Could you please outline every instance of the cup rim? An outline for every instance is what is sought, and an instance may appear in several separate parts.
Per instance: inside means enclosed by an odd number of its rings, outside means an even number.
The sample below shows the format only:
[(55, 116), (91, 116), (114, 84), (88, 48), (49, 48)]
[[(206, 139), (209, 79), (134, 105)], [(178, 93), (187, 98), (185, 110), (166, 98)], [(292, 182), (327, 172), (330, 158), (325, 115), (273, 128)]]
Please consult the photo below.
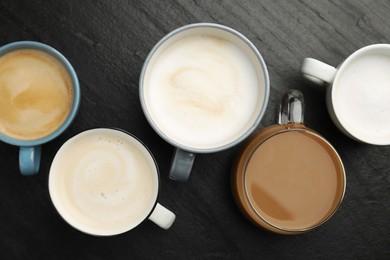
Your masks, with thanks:
[[(140, 76), (139, 85), (139, 94), (141, 106), (147, 120), (157, 134), (170, 144), (183, 150), (196, 153), (208, 153), (220, 151), (230, 148), (241, 142), (251, 134), (257, 127), (264, 115), (268, 104), (270, 88), (269, 74), (264, 60), (257, 48), (248, 38), (236, 30), (224, 25), (213, 23), (194, 23), (192, 24), (187, 24), (172, 31), (167, 34), (156, 43), (144, 61)], [(257, 116), (252, 126), (247, 129), (240, 137), (226, 144), (214, 147), (208, 148), (191, 147), (177, 142), (164, 133), (151, 118), (149, 111), (147, 107), (144, 95), (144, 78), (149, 64), (154, 55), (161, 46), (169, 39), (175, 35), (185, 31), (197, 28), (212, 28), (222, 30), (237, 36), (241, 40), (252, 50), (260, 64), (263, 71), (264, 81), (264, 101), (261, 107), (260, 112)]]
[(24, 49), (34, 49), (42, 51), (52, 56), (58, 60), (64, 67), (68, 72), (72, 81), (73, 91), (73, 102), (72, 107), (68, 116), (66, 120), (55, 131), (50, 134), (40, 138), (31, 140), (27, 140), (19, 139), (0, 133), (0, 140), (9, 144), (17, 146), (22, 146), (27, 147), (39, 145), (43, 144), (50, 141), (54, 139), (64, 132), (68, 128), (75, 118), (79, 108), (80, 102), (80, 86), (79, 82), (78, 77), (73, 67), (64, 55), (54, 48), (46, 44), (40, 42), (32, 41), (19, 41), (15, 42), (9, 43), (0, 47), (0, 56), (15, 50)]
[(344, 117), (340, 112), (336, 103), (336, 94), (335, 94), (337, 87), (337, 82), (340, 76), (346, 68), (352, 62), (359, 56), (366, 52), (373, 50), (382, 48), (386, 49), (390, 52), (390, 44), (373, 44), (361, 48), (355, 51), (342, 62), (338, 68), (335, 76), (331, 85), (331, 91), (330, 95), (331, 97), (330, 101), (336, 118), (338, 122), (345, 131), (354, 139), (364, 143), (383, 146), (386, 145), (390, 145), (390, 136), (386, 139), (387, 138), (382, 138), (383, 141), (376, 140), (372, 140), (372, 138), (368, 138), (360, 136), (358, 132), (343, 122)]
[[(48, 178), (49, 196), (51, 201), (59, 216), (69, 225), (79, 231), (89, 235), (96, 236), (110, 236), (119, 235), (125, 233), (134, 229), (142, 223), (149, 218), (155, 209), (158, 203), (159, 198), (159, 194), (161, 187), (161, 180), (160, 173), (157, 161), (148, 146), (137, 137), (133, 134), (127, 131), (120, 128), (110, 127), (100, 127), (96, 128), (91, 128), (78, 133), (67, 140), (61, 146), (54, 157), (52, 163), (50, 167)], [(99, 131), (101, 130), (108, 130), (120, 132), (125, 134), (139, 143), (143, 147), (145, 148), (154, 163), (156, 171), (157, 188), (156, 196), (152, 205), (151, 209), (145, 217), (139, 220), (133, 225), (130, 228), (128, 227), (112, 232), (94, 232), (91, 230), (82, 228), (76, 221), (74, 221), (70, 214), (66, 213), (64, 216), (63, 209), (58, 209), (57, 203), (62, 203), (57, 199), (53, 199), (53, 178), (51, 172), (52, 165), (57, 155), (64, 145), (69, 141), (77, 137), (81, 134), (86, 134), (92, 131)]]
[[(329, 220), (336, 212), (339, 208), (344, 198), (346, 189), (346, 179), (345, 168), (341, 159), (341, 158), (333, 146), (324, 138), (320, 135), (310, 129), (306, 127), (302, 128), (296, 128), (293, 126), (286, 129), (279, 129), (275, 132), (272, 133), (258, 143), (252, 148), (244, 163), (243, 174), (241, 182), (235, 185), (243, 185), (244, 189), (243, 188), (244, 197), (253, 212), (262, 221), (271, 227), (277, 230), (282, 233), (287, 234), (294, 234), (307, 232), (316, 228), (320, 226)], [(308, 227), (295, 229), (291, 229), (279, 226), (272, 223), (262, 216), (262, 215), (256, 208), (249, 197), (246, 182), (247, 166), (253, 155), (256, 150), (263, 144), (268, 140), (279, 134), (287, 133), (288, 132), (304, 132), (314, 136), (324, 142), (327, 146), (333, 153), (336, 157), (340, 165), (341, 171), (340, 175), (341, 175), (343, 182), (342, 191), (340, 195), (337, 199), (338, 201), (336, 206), (332, 209), (330, 214), (325, 216), (322, 220), (317, 223), (313, 225)], [(267, 229), (268, 229), (256, 220), (252, 219), (257, 223)]]

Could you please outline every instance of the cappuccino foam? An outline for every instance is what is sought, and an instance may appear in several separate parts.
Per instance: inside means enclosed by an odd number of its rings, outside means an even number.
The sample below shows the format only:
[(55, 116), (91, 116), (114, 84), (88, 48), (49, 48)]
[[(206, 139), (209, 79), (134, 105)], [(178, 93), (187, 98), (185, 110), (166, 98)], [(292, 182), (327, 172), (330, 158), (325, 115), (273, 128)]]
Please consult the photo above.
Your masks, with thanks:
[(337, 79), (337, 87), (334, 98), (335, 98), (334, 104), (337, 109), (337, 114), (346, 129), (354, 135), (370, 140), (388, 140), (390, 137), (390, 123), (389, 119), (390, 109), (390, 56), (378, 55), (365, 55), (349, 63)]
[(134, 227), (144, 220), (151, 211), (156, 201), (158, 189), (158, 175), (154, 160), (142, 144), (132, 137), (120, 131), (109, 129), (96, 129), (81, 133), (66, 142), (57, 153), (51, 167), (49, 185), (51, 197), (56, 207), (69, 223), (76, 228), (82, 226), (84, 230), (88, 230), (92, 233), (106, 234), (121, 233)]
[(23, 49), (10, 52), (0, 57), (0, 132), (10, 137), (22, 140), (35, 140), (46, 136), (57, 130), (66, 120), (70, 112), (73, 101), (73, 91), (72, 82), (69, 74), (65, 68), (57, 59), (42, 51), (30, 49)]
[(151, 118), (162, 132), (172, 140), (183, 145), (198, 148), (212, 148), (225, 145), (241, 136), (254, 123), (258, 102), (260, 98), (259, 81), (253, 64), (248, 56), (240, 47), (229, 41), (218, 37), (207, 35), (193, 35), (179, 40), (171, 44), (160, 52), (150, 66), (148, 74), (145, 78), (145, 98)]

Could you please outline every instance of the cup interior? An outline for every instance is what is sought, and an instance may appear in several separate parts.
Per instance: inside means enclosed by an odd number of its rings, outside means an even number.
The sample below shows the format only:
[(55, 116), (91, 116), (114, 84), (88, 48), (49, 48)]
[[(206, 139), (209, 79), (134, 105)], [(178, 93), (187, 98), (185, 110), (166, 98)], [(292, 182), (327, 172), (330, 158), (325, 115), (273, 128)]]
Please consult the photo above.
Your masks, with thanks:
[(330, 110), (332, 118), (353, 138), (366, 143), (378, 145), (386, 145), (390, 144), (390, 123), (388, 123), (387, 116), (390, 111), (390, 106), (388, 101), (390, 98), (390, 79), (387, 74), (390, 69), (390, 45), (386, 44), (375, 44), (360, 49), (347, 58), (339, 67), (331, 88), (328, 89), (328, 101), (333, 109)]
[(78, 78), (76, 73), (69, 61), (65, 58), (62, 54), (52, 47), (45, 44), (39, 42), (27, 41), (22, 41), (18, 42), (14, 42), (0, 47), (0, 56), (1, 56), (10, 52), (23, 49), (29, 49), (38, 50), (46, 53), (50, 55), (56, 59), (61, 63), (68, 73), (70, 77), (72, 84), (72, 103), (71, 108), (69, 114), (67, 118), (56, 130), (41, 138), (28, 140), (24, 139), (18, 139), (14, 137), (8, 136), (4, 133), (0, 133), (0, 140), (1, 140), (10, 144), (20, 146), (33, 146), (42, 144), (47, 142), (53, 139), (62, 133), (70, 124), (74, 119), (77, 113), (80, 101), (80, 90)]
[[(225, 26), (214, 24), (194, 24), (182, 27), (170, 33), (159, 41), (152, 50), (146, 60), (143, 67), (140, 80), (140, 97), (143, 110), (149, 122), (156, 132), (168, 142), (175, 146), (189, 151), (202, 153), (222, 150), (230, 147), (241, 141), (249, 135), (256, 127), (260, 121), (265, 111), (269, 94), (269, 84), (268, 73), (264, 62), (260, 54), (255, 47), (246, 37), (234, 30)], [(246, 123), (224, 139), (215, 141), (211, 140), (206, 143), (196, 143), (182, 138), (176, 133), (170, 129), (176, 126), (167, 127), (162, 123), (165, 119), (152, 107), (156, 101), (151, 98), (151, 74), (156, 64), (167, 49), (179, 42), (191, 36), (209, 37), (213, 37), (227, 41), (240, 49), (245, 55), (249, 61), (251, 69), (255, 71), (257, 86), (256, 100), (250, 116)]]

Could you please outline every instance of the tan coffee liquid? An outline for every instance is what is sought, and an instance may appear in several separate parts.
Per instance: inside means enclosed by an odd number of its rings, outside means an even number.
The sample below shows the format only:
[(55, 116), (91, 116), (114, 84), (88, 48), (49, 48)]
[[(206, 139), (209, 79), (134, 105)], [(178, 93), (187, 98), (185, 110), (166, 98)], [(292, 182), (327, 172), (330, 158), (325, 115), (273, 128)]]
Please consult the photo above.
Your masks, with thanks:
[(247, 165), (245, 179), (245, 184), (249, 201), (257, 213), (266, 221), (277, 227), (287, 229), (304, 229), (315, 225), (331, 215), (339, 200), (343, 185), (341, 177), (342, 167), (338, 161), (335, 152), (329, 148), (325, 142), (314, 135), (303, 131), (290, 131), (277, 134), (264, 142), (256, 149)]
[(10, 52), (0, 57), (0, 132), (10, 137), (22, 140), (35, 140), (46, 136), (57, 130), (64, 122), (67, 118), (70, 112), (73, 101), (73, 85), (69, 74), (65, 68), (57, 59), (46, 53), (38, 50), (28, 49), (23, 49)]

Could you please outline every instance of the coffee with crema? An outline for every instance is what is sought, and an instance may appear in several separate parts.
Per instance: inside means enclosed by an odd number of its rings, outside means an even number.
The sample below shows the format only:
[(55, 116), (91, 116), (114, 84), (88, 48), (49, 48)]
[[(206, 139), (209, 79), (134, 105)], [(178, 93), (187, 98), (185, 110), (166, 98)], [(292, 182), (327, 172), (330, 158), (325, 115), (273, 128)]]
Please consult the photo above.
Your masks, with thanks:
[(49, 188), (52, 200), (57, 209), (66, 220), (76, 228), (82, 226), (82, 230), (92, 234), (116, 234), (129, 230), (143, 221), (152, 210), (156, 202), (158, 189), (158, 173), (154, 160), (144, 146), (134, 138), (123, 132), (111, 129), (94, 129), (82, 133), (69, 140), (63, 145), (54, 158), (50, 171)]
[(70, 113), (73, 101), (73, 88), (71, 78), (65, 67), (54, 57), (42, 51), (31, 49), (21, 49), (7, 53), (0, 57), (0, 132), (5, 135), (20, 140), (35, 140), (49, 135), (58, 129), (65, 121)]
[(177, 143), (191, 148), (206, 149), (223, 146), (237, 139), (253, 125), (259, 112), (259, 106), (264, 102), (263, 85), (263, 79), (259, 78), (254, 62), (244, 50), (245, 48), (237, 45), (232, 41), (220, 37), (216, 35), (203, 34), (198, 32), (175, 41), (160, 48), (149, 65), (144, 80), (144, 95), (147, 108), (151, 118), (159, 129), (170, 139)]

